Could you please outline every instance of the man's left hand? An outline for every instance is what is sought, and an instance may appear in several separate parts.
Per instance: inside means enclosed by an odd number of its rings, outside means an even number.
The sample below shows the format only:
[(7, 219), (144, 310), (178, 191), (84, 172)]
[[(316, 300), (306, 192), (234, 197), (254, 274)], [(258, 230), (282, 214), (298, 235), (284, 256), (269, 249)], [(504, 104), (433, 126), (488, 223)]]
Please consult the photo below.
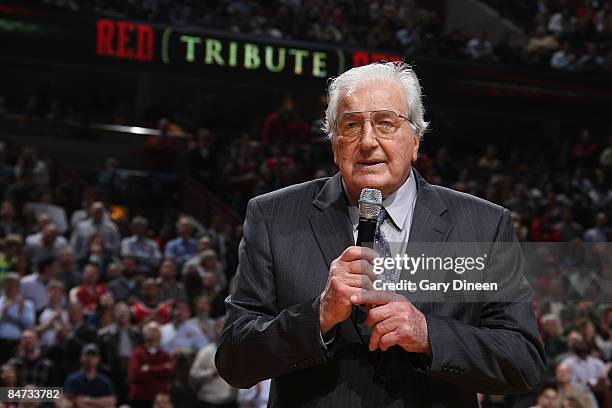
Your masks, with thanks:
[(373, 351), (380, 348), (383, 352), (396, 345), (409, 352), (424, 353), (431, 353), (431, 347), (429, 341), (427, 322), (424, 315), (405, 297), (400, 294), (389, 292), (363, 290), (355, 298), (351, 298), (353, 304), (366, 304), (371, 305), (366, 323), (373, 329), (368, 350)]

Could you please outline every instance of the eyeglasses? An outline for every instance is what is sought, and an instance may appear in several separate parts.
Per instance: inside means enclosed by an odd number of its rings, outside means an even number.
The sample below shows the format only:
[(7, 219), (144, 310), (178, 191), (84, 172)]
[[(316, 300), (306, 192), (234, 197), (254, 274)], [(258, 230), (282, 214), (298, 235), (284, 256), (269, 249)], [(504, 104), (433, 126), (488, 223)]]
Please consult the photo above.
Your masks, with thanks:
[[(354, 141), (361, 137), (364, 131), (365, 121), (369, 120), (377, 137), (384, 139), (392, 139), (396, 137), (397, 132), (405, 120), (410, 124), (414, 131), (417, 131), (416, 127), (411, 123), (409, 119), (390, 110), (379, 110), (377, 111), (349, 112), (342, 113), (336, 120), (336, 131), (338, 136), (345, 141)], [(366, 113), (369, 113), (369, 119), (366, 119)]]

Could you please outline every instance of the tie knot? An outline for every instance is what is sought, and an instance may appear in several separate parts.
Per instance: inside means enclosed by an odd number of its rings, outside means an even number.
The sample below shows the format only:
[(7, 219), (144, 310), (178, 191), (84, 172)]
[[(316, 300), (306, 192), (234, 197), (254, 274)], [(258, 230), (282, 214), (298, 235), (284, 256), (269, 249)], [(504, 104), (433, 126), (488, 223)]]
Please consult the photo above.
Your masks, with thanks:
[(381, 207), (380, 213), (379, 214), (377, 218), (377, 224), (379, 225), (383, 223), (386, 217), (386, 212), (384, 207)]

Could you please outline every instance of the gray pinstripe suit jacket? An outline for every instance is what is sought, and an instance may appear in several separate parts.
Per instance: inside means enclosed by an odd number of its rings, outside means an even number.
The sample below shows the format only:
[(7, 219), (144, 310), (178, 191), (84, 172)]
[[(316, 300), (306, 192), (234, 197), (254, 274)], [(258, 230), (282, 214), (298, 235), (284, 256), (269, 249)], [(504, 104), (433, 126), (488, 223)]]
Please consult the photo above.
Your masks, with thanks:
[[(432, 351), (430, 358), (394, 347), (386, 352), (369, 352), (359, 337), (359, 329), (349, 319), (337, 326), (335, 339), (326, 351), (321, 347), (319, 329), (319, 297), (326, 284), (330, 263), (354, 242), (340, 175), (316, 180), (254, 198), (249, 202), (240, 249), (235, 292), (226, 300), (227, 318), (216, 356), (216, 364), (222, 377), (233, 386), (248, 387), (263, 379), (273, 378), (269, 407), (477, 407), (475, 392), (502, 394), (527, 392), (538, 384), (545, 367), (545, 359), (529, 300), (532, 293), (517, 267), (504, 278), (520, 286), (517, 301), (510, 303), (484, 302), (475, 303), (431, 302), (413, 302), (426, 316)], [(409, 242), (438, 243), (442, 248), (446, 242), (516, 242), (508, 210), (472, 196), (429, 184), (415, 171), (418, 191)], [(515, 249), (504, 255), (504, 262), (521, 260), (520, 248), (516, 244)]]

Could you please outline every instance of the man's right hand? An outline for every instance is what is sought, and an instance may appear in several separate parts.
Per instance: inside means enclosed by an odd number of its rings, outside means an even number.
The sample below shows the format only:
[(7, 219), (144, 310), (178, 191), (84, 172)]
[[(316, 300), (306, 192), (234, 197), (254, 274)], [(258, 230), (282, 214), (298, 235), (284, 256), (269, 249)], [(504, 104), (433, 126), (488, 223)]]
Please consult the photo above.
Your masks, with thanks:
[(371, 248), (352, 246), (346, 249), (340, 256), (331, 263), (327, 284), (320, 298), (320, 326), (321, 332), (324, 336), (336, 325), (349, 317), (352, 311), (352, 305), (350, 297), (362, 290), (372, 290), (376, 276), (372, 267), (373, 260), (380, 255)]

